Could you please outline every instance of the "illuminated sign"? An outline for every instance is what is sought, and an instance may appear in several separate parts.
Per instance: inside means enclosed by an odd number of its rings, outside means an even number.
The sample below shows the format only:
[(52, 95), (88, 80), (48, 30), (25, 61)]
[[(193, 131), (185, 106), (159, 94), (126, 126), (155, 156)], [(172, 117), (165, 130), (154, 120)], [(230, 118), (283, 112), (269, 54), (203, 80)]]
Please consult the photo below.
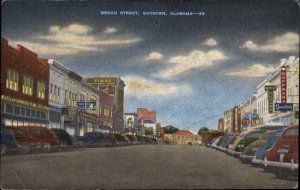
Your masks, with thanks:
[(252, 126), (255, 126), (263, 124), (263, 118), (260, 118), (256, 120), (252, 120), (251, 123)]
[(98, 89), (104, 92), (113, 97), (115, 96), (115, 87), (113, 86), (100, 85), (99, 84)]
[(266, 85), (265, 87), (265, 91), (267, 91), (268, 107), (268, 111), (269, 113), (273, 113), (273, 103), (274, 95), (273, 91), (276, 90), (276, 86), (274, 85)]
[(286, 103), (286, 94), (287, 82), (286, 77), (287, 77), (286, 75), (287, 71), (286, 73), (286, 68), (287, 67), (283, 66), (281, 68), (281, 103)]
[(48, 110), (50, 109), (46, 106), (39, 104), (23, 100), (11, 97), (5, 95), (1, 95), (1, 99), (15, 103), (21, 104), (27, 106), (28, 106), (39, 109)]
[(86, 81), (91, 84), (96, 86), (103, 85), (107, 86), (110, 85), (117, 85), (117, 78), (115, 77), (95, 77), (93, 78), (86, 78)]
[(96, 102), (77, 102), (77, 108), (80, 110), (95, 110), (96, 104)]
[(80, 111), (79, 114), (79, 116), (85, 118), (94, 120), (98, 120), (98, 116), (94, 114), (92, 114), (82, 111)]
[(234, 130), (238, 130), (239, 128), (238, 113), (238, 108), (236, 105), (234, 108)]
[(280, 111), (284, 112), (289, 111), (293, 111), (293, 103), (275, 103), (275, 111)]

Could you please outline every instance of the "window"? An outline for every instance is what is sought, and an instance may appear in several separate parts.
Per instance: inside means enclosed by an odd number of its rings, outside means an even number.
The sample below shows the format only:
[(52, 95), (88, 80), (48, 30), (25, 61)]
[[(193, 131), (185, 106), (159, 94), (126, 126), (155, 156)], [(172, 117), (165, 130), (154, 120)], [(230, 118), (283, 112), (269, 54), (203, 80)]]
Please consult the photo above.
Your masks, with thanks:
[(20, 115), (21, 110), (20, 107), (16, 106), (14, 108), (14, 114), (16, 115)]
[(25, 108), (21, 108), (21, 115), (25, 116), (26, 115), (25, 110)]
[(8, 113), (13, 113), (13, 105), (9, 104), (6, 104), (6, 108), (5, 112)]
[(6, 88), (13, 90), (18, 91), (18, 73), (17, 71), (12, 69), (8, 69), (6, 81)]
[(33, 81), (32, 77), (28, 75), (24, 75), (23, 80), (23, 91), (22, 91), (23, 93), (28, 95), (32, 95)]
[(49, 99), (52, 100), (53, 98), (53, 84), (50, 84), (50, 93), (49, 97), (50, 95)]
[(57, 101), (60, 101), (60, 87), (58, 87), (57, 97)]
[(41, 118), (42, 119), (46, 119), (46, 113), (45, 112), (41, 112), (41, 116), (40, 114)]
[(45, 99), (45, 82), (41, 81), (38, 81), (37, 83), (38, 97), (38, 98)]

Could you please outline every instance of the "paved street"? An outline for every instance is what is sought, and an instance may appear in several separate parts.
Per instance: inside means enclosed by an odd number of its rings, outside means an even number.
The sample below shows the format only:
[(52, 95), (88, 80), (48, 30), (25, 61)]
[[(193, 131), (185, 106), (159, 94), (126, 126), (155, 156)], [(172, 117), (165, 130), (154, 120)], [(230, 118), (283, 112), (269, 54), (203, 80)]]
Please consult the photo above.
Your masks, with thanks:
[(175, 188), (179, 189), (188, 188), (206, 189), (207, 188), (264, 188), (279, 189), (295, 188), (298, 181), (277, 179), (273, 173), (265, 173), (262, 169), (250, 166), (241, 162), (237, 159), (221, 152), (201, 146), (197, 145), (190, 146), (186, 145), (140, 145), (134, 146), (107, 148), (96, 148), (82, 149), (71, 151), (50, 153), (46, 154), (38, 154), (11, 156), (1, 158), (1, 181), (2, 189), (93, 189), (114, 189), (119, 188), (123, 189), (134, 188), (143, 189)]

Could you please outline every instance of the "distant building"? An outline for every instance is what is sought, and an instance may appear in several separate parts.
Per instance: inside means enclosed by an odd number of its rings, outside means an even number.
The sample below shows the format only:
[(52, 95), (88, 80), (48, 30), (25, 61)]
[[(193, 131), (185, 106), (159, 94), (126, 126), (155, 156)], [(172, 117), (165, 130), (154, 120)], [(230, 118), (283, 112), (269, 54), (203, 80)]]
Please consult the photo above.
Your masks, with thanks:
[(201, 144), (201, 139), (200, 135), (195, 135), (191, 132), (188, 130), (180, 130), (176, 132), (177, 133), (172, 134), (172, 137), (173, 143), (178, 144), (188, 144), (190, 142), (194, 144)]
[(138, 125), (137, 114), (135, 113), (124, 113), (124, 120), (125, 130), (125, 134), (134, 135), (138, 133)]
[(123, 119), (124, 109), (124, 89), (125, 85), (124, 81), (117, 77), (88, 77), (90, 78), (85, 78), (86, 81), (92, 85), (105, 92), (113, 97), (113, 103), (112, 124), (112, 132), (115, 133), (121, 134), (125, 133), (124, 118)]
[(223, 131), (224, 133), (224, 118), (219, 118), (218, 123), (218, 129), (219, 131)]
[(20, 45), (13, 47), (9, 45), (7, 40), (1, 37), (1, 123), (10, 126), (25, 126), (32, 125), (49, 126), (49, 107), (48, 103), (49, 95), (49, 67), (46, 59), (38, 58), (38, 55), (30, 50)]

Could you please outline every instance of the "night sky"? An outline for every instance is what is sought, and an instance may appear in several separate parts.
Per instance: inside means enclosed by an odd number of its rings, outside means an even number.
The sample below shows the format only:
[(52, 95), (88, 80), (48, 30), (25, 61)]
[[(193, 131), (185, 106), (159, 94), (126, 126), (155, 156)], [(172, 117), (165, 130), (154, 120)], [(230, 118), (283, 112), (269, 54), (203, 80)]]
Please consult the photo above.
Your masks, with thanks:
[[(299, 5), (293, 0), (254, 1), (158, 1), (103, 1), (87, 2), (83, 1), (29, 2), (21, 2), (7, 1), (2, 4), (2, 36), (9, 40), (11, 45), (20, 44), (38, 53), (40, 57), (53, 58), (84, 77), (101, 76), (118, 76), (125, 81), (125, 112), (135, 112), (137, 107), (146, 107), (157, 112), (158, 121), (164, 125), (171, 124), (181, 129), (188, 129), (195, 133), (200, 127), (217, 128), (218, 118), (223, 117), (224, 111), (247, 100), (255, 91), (257, 86), (270, 72), (274, 71), (273, 65), (278, 66), (281, 59), (291, 56), (299, 56)], [(143, 12), (164, 12), (165, 15), (143, 15)], [(186, 12), (195, 14), (188, 16), (171, 15), (171, 13)], [(121, 11), (136, 12), (140, 15), (121, 15)], [(104, 11), (115, 11), (118, 15), (103, 15)]]

